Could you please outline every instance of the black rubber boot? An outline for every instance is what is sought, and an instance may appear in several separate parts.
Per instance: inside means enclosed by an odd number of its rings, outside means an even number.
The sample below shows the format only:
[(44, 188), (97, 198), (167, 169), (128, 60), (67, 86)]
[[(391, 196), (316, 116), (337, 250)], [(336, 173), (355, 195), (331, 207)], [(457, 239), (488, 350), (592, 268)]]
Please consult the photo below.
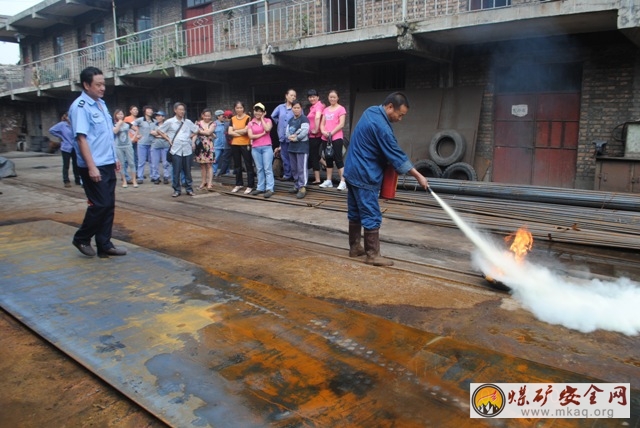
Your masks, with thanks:
[(365, 251), (367, 257), (365, 263), (376, 266), (393, 266), (393, 261), (385, 258), (380, 255), (379, 229), (367, 230), (365, 229), (364, 233)]
[(361, 244), (362, 232), (362, 228), (360, 223), (353, 222), (349, 222), (349, 245), (350, 249), (349, 254), (350, 257), (357, 257), (365, 255), (365, 251)]

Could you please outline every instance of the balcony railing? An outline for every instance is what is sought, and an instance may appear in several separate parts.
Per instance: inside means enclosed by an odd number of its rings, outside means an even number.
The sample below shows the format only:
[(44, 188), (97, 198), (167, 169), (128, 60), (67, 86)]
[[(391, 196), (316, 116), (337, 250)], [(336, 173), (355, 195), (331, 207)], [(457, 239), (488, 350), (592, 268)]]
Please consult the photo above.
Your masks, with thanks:
[(453, 15), (494, 8), (520, 6), (529, 3), (539, 3), (539, 0), (340, 0), (329, 2), (311, 0), (270, 9), (266, 0), (259, 0), (238, 6), (179, 21), (134, 34), (121, 37), (28, 64), (22, 65), (22, 79), (12, 79), (6, 82), (10, 92), (24, 88), (47, 89), (77, 81), (80, 71), (89, 65), (121, 75), (132, 73), (136, 67), (166, 71), (184, 58), (195, 58), (241, 48), (254, 48), (270, 44), (298, 41), (302, 38), (410, 21), (426, 20), (446, 15)]

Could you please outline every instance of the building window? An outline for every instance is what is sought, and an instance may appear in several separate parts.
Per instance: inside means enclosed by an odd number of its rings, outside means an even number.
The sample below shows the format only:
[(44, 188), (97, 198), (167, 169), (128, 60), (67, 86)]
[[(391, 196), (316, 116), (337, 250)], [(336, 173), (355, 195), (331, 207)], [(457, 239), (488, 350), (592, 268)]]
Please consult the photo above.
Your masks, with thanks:
[[(251, 6), (251, 12), (254, 16), (253, 23), (255, 25), (265, 25), (265, 2)], [(269, 3), (269, 11), (273, 11), (280, 8), (284, 7), (284, 0), (270, 0)], [(283, 13), (270, 13), (269, 18), (270, 22), (273, 21), (281, 21), (287, 18), (281, 14)]]
[(63, 36), (56, 36), (53, 41), (53, 48), (54, 56), (60, 55), (64, 53), (64, 40)]
[(469, 10), (477, 10), (490, 9), (502, 7), (511, 6), (511, 0), (469, 0)]
[(105, 38), (104, 25), (102, 21), (98, 21), (100, 22), (95, 22), (91, 24), (91, 30), (92, 44), (94, 45), (99, 44), (105, 41)]
[(105, 48), (104, 44), (102, 44), (105, 40), (104, 25), (102, 21), (98, 21), (91, 24), (91, 41), (93, 46), (91, 50), (92, 59), (94, 60), (105, 59)]
[(153, 28), (151, 16), (151, 9), (148, 5), (147, 7), (138, 8), (134, 10), (135, 28), (135, 32), (139, 33), (139, 40), (145, 40), (151, 37), (150, 31), (145, 31)]
[(138, 8), (134, 10), (135, 22), (135, 32), (141, 32), (152, 28), (151, 9), (148, 5), (147, 7)]
[(36, 62), (40, 60), (40, 47), (38, 43), (34, 43), (30, 45), (31, 54), (31, 58), (32, 62)]
[(188, 8), (201, 6), (206, 5), (212, 2), (211, 0), (186, 0), (186, 7)]

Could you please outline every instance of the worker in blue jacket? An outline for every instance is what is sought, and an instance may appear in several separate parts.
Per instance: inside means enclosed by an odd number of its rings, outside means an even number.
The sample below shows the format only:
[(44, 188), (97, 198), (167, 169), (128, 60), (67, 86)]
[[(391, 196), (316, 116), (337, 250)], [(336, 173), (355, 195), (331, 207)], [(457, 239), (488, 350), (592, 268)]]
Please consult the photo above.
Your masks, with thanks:
[[(401, 150), (393, 132), (391, 124), (399, 121), (407, 114), (409, 107), (408, 99), (403, 93), (395, 92), (386, 97), (383, 105), (369, 107), (363, 114), (352, 133), (343, 173), (348, 189), (348, 208), (350, 257), (366, 255), (366, 263), (376, 266), (392, 266), (393, 262), (380, 256), (379, 231), (382, 219), (378, 198), (383, 178), (385, 166), (390, 163), (399, 174), (408, 174), (416, 178), (420, 186), (427, 189), (428, 180), (416, 170), (406, 154)], [(362, 236), (361, 228), (364, 228), (364, 249), (360, 243)]]

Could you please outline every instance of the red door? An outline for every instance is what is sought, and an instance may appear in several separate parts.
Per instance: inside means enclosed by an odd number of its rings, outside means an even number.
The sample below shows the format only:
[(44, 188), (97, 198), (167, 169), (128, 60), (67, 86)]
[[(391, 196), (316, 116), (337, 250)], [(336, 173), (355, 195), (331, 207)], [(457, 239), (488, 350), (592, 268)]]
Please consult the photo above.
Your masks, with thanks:
[(580, 94), (576, 93), (540, 93), (538, 94), (513, 94), (496, 96), (495, 147), (494, 145), (493, 181), (497, 182), (573, 188), (576, 170)]
[(516, 184), (531, 184), (531, 173), (533, 162), (534, 109), (531, 107), (535, 105), (535, 94), (516, 94), (512, 95), (496, 95), (496, 107), (495, 138), (493, 168), (493, 181)]
[(532, 184), (536, 185), (574, 188), (576, 169), (580, 99), (579, 94), (539, 94), (536, 117), (535, 153)]
[(189, 8), (185, 10), (186, 27), (185, 31), (186, 35), (185, 39), (188, 56), (192, 56), (201, 55), (213, 52), (214, 45), (213, 30), (213, 20), (211, 15), (203, 17), (199, 16), (212, 12), (212, 3), (208, 3), (200, 6)]

